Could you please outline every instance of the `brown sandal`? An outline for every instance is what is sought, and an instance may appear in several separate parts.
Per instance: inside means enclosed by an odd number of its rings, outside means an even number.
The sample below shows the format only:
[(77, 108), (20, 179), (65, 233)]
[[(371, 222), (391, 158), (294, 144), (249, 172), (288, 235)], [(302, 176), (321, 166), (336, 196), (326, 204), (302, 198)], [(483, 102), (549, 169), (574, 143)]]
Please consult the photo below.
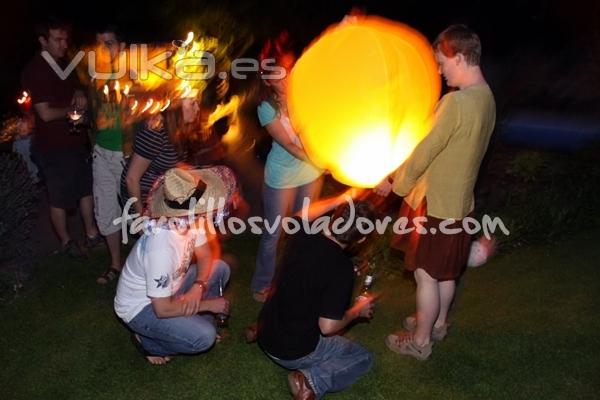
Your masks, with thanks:
[(117, 279), (120, 274), (120, 271), (113, 267), (107, 269), (102, 275), (98, 277), (96, 283), (104, 285), (116, 279)]

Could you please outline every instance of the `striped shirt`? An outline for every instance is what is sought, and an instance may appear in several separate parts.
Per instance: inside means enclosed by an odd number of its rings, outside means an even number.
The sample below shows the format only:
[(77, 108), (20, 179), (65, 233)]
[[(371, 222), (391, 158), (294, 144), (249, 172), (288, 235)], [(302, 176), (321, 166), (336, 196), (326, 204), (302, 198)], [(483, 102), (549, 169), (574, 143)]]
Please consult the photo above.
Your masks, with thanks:
[[(171, 141), (168, 134), (165, 129), (155, 130), (145, 127), (136, 135), (133, 147), (133, 152), (138, 155), (150, 161), (150, 164), (140, 180), (141, 198), (144, 206), (149, 192), (155, 180), (165, 173), (168, 170), (175, 167), (178, 163), (184, 159), (184, 155), (179, 155)], [(121, 178), (121, 192), (124, 205), (129, 197), (126, 183), (126, 179), (130, 160), (124, 168)]]

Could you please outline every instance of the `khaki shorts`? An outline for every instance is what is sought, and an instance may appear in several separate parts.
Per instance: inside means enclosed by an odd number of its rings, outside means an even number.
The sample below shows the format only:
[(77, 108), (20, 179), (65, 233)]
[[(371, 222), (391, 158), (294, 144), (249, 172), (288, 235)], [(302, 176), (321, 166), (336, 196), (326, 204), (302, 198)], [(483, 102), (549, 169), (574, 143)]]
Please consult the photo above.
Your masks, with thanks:
[(121, 230), (120, 224), (114, 225), (113, 221), (121, 216), (122, 213), (119, 201), (120, 181), (124, 163), (123, 153), (119, 151), (114, 151), (108, 150), (95, 144), (93, 155), (93, 161), (92, 165), (93, 173), (93, 185), (94, 207), (96, 222), (99, 230), (102, 235), (106, 236)]

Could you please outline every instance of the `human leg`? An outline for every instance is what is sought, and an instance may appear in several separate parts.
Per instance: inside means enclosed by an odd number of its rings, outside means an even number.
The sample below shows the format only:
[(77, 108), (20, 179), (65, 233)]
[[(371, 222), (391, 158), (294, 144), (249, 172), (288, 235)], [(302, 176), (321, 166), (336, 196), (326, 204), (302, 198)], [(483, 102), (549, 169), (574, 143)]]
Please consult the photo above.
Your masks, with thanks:
[(430, 337), (433, 326), (438, 317), (440, 310), (440, 297), (438, 281), (430, 276), (425, 270), (418, 268), (414, 274), (417, 285), (416, 294), (416, 316), (417, 326), (414, 333), (414, 339), (417, 345), (421, 346), (428, 345), (430, 341)]
[(93, 238), (99, 235), (98, 229), (96, 227), (93, 214), (94, 204), (92, 195), (82, 197), (79, 201), (80, 214), (84, 223), (84, 227), (88, 238)]
[(63, 208), (61, 208), (50, 206), (50, 218), (54, 229), (60, 241), (62, 246), (65, 246), (71, 239), (70, 235), (67, 228), (66, 210)]
[(439, 281), (438, 283), (440, 303), (439, 313), (434, 325), (434, 329), (439, 328), (437, 329), (447, 326), (448, 314), (453, 301), (456, 288), (456, 280)]
[(120, 234), (120, 227), (113, 224), (114, 220), (121, 216), (121, 210), (118, 198), (118, 192), (120, 188), (120, 180), (123, 167), (122, 165), (123, 157), (121, 152), (112, 151), (104, 149), (97, 145), (95, 145), (92, 165), (93, 179), (94, 209), (95, 218), (98, 229), (105, 238), (111, 261), (110, 268), (97, 279), (98, 283), (106, 283), (110, 280), (114, 279), (118, 273), (122, 268)]
[(139, 335), (140, 342), (143, 348), (147, 351), (149, 355), (161, 357), (177, 354), (196, 354), (207, 350), (214, 344), (216, 337), (216, 331), (214, 325), (206, 319), (198, 315), (187, 317), (159, 318), (156, 315), (150, 303), (127, 324), (133, 331)]
[(291, 212), (294, 213), (302, 209), (304, 203), (304, 199), (308, 198), (311, 202), (319, 198), (325, 177), (321, 176), (320, 177), (311, 182), (308, 183), (297, 188), (295, 196), (293, 208), (292, 208)]
[[(430, 276), (423, 268), (417, 268), (414, 273), (417, 284), (416, 297), (416, 307), (415, 322), (411, 321), (410, 326), (407, 326), (407, 320), (404, 324), (407, 330), (394, 333), (387, 336), (385, 341), (388, 348), (397, 353), (411, 356), (420, 360), (427, 360), (431, 354), (433, 345), (432, 338), (432, 331), (434, 324), (438, 317), (440, 306), (440, 299), (438, 281)], [(441, 335), (436, 330), (436, 337), (441, 340), (445, 334)]]
[(278, 242), (282, 231), (281, 224), (281, 219), (287, 215), (293, 203), (297, 188), (279, 189), (272, 188), (265, 184), (263, 191), (263, 195), (265, 226), (262, 233), (256, 260), (256, 268), (252, 279), (251, 288), (255, 293), (268, 289), (275, 274), (276, 255)]
[(295, 360), (282, 360), (272, 359), (277, 363), (286, 368), (300, 371), (306, 378), (318, 399), (328, 392), (340, 391), (350, 386), (361, 376), (370, 370), (373, 362), (372, 355), (361, 346), (341, 336), (332, 336), (330, 337), (321, 337), (317, 346), (313, 352), (302, 358)]

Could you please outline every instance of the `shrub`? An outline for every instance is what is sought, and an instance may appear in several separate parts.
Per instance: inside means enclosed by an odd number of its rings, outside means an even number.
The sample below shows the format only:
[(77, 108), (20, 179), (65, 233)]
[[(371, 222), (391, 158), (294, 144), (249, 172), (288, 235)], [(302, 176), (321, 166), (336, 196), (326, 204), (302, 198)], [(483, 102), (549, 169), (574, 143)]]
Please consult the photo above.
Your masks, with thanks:
[(600, 226), (600, 144), (593, 144), (575, 154), (560, 154), (527, 150), (523, 151), (508, 150), (502, 151), (496, 157), (495, 167), (482, 179), (493, 180), (487, 184), (493, 187), (481, 203), (479, 214), (487, 214), (500, 217), (511, 233), (508, 237), (497, 237), (506, 244), (517, 245), (522, 243), (553, 242), (571, 233)]
[[(35, 252), (30, 240), (36, 219), (37, 205), (37, 189), (30, 177), (29, 173), (24, 163), (19, 156), (13, 153), (0, 154), (0, 208), (2, 212), (0, 218), (0, 271), (4, 276), (0, 280), (4, 281), (0, 286), (0, 297), (5, 297), (5, 291), (20, 287), (20, 280), (24, 274), (24, 269), (32, 264), (35, 258)], [(17, 280), (11, 284), (10, 279)]]

